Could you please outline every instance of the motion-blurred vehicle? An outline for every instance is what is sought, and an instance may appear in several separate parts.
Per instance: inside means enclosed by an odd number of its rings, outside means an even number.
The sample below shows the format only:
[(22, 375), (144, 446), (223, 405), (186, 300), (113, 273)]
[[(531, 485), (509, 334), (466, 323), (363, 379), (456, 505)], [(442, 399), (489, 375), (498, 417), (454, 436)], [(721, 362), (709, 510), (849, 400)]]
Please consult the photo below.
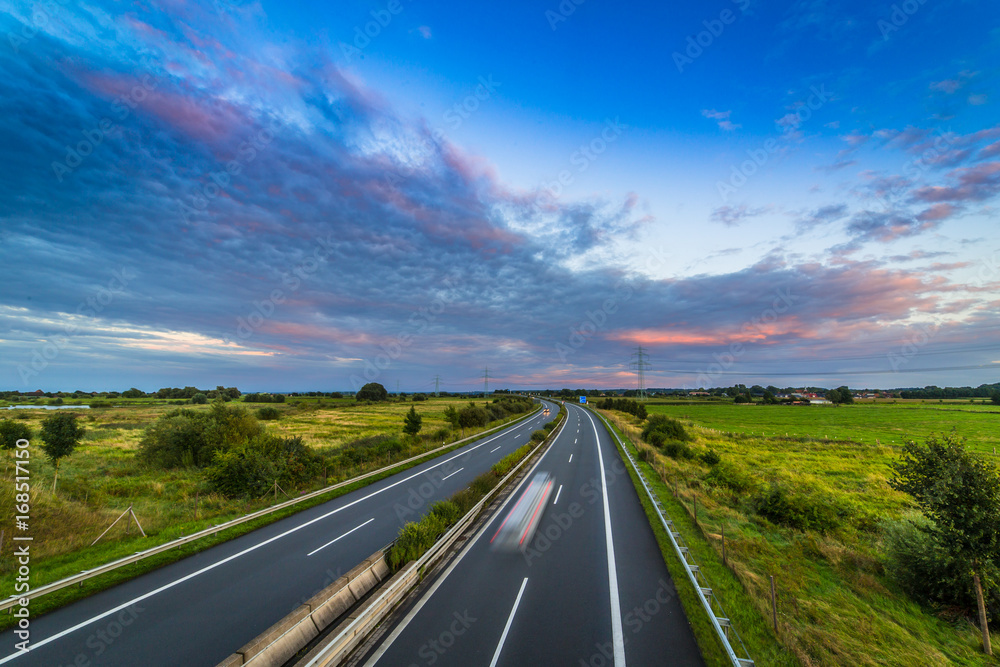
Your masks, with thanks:
[(490, 541), (493, 549), (508, 551), (525, 550), (530, 543), (542, 517), (554, 484), (554, 478), (548, 472), (538, 472), (522, 493), (504, 519)]

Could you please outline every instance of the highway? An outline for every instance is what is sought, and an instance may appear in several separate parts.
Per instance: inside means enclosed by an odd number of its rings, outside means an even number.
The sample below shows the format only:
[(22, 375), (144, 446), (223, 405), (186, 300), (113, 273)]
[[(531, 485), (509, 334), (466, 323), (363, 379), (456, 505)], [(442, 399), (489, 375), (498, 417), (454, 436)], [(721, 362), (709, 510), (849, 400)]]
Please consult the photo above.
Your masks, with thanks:
[(528, 420), (415, 467), (89, 597), (30, 621), (31, 649), (27, 654), (13, 648), (17, 640), (12, 629), (0, 634), (0, 664), (60, 666), (185, 667), (214, 666), (366, 558), (393, 540), (404, 522), (420, 518), (434, 501), (450, 497), (504, 456), (528, 442), (531, 432), (557, 416), (557, 405), (546, 404), (553, 409), (547, 417), (540, 412)]
[(703, 666), (701, 655), (636, 492), (605, 427), (580, 406), (570, 405), (567, 425), (524, 482), (540, 471), (552, 474), (555, 488), (533, 540), (525, 551), (502, 552), (492, 548), (490, 541), (527, 484), (523, 483), (425, 593), (405, 609), (381, 643), (359, 661), (366, 667), (387, 667), (425, 665), (473, 667), (540, 665), (594, 666), (654, 665)]

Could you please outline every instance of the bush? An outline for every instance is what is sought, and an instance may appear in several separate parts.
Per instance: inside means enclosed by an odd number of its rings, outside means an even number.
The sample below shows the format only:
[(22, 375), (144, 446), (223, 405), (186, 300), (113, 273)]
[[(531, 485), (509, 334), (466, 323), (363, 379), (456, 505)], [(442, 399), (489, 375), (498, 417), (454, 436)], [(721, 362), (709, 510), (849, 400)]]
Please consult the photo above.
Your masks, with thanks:
[(502, 477), (506, 474), (531, 451), (535, 448), (529, 443), (519, 448), (513, 453), (508, 455), (492, 466), (492, 472), (496, 478)]
[(692, 439), (680, 422), (664, 415), (652, 415), (648, 420), (642, 431), (642, 437), (648, 441), (652, 433), (659, 433), (662, 437), (662, 441), (671, 440), (686, 442)]
[(721, 457), (717, 453), (712, 450), (710, 450), (702, 454), (698, 457), (706, 464), (710, 466), (715, 466), (721, 461)]
[(427, 400), (427, 396), (425, 394), (421, 393), (417, 393), (412, 396), (412, 400), (416, 402), (419, 401), (425, 401)]
[(278, 475), (275, 465), (264, 453), (257, 448), (245, 446), (224, 451), (217, 451), (211, 466), (207, 469), (207, 479), (212, 488), (228, 498), (246, 497), (255, 498), (262, 496), (270, 490)]
[(356, 400), (361, 401), (367, 400), (379, 402), (387, 400), (388, 393), (384, 386), (378, 383), (372, 382), (363, 386), (356, 394)]
[(643, 461), (651, 465), (655, 463), (656, 457), (654, 448), (648, 447), (640, 446), (638, 450), (638, 458)]
[(704, 477), (705, 481), (715, 486), (727, 488), (737, 493), (744, 493), (754, 490), (757, 486), (757, 482), (742, 469), (728, 462), (720, 462), (711, 468), (713, 469)]
[(530, 437), (531, 441), (536, 442), (540, 442), (544, 441), (548, 434), (547, 430), (541, 429), (533, 431)]
[(458, 505), (451, 501), (447, 500), (434, 503), (430, 509), (430, 513), (438, 516), (449, 526), (455, 523), (461, 518), (462, 514)]
[(800, 530), (813, 530), (824, 532), (835, 529), (843, 523), (842, 510), (829, 498), (818, 494), (794, 493), (780, 485), (772, 484), (767, 490), (759, 493), (751, 500), (752, 507), (757, 514), (776, 524)]
[(31, 441), (33, 434), (29, 426), (15, 421), (5, 419), (0, 421), (0, 448), (5, 449), (14, 449), (18, 440), (22, 439)]
[(436, 440), (440, 440), (444, 441), (451, 435), (451, 431), (446, 427), (442, 427), (433, 432), (433, 438)]
[(695, 454), (693, 450), (684, 443), (676, 440), (674, 441), (667, 441), (663, 443), (662, 450), (668, 456), (675, 459), (683, 458), (688, 459), (694, 458)]
[(428, 550), (435, 542), (439, 534), (446, 530), (446, 524), (439, 515), (428, 513), (419, 523), (409, 522), (403, 526), (395, 542), (387, 555), (387, 563), (394, 572), (411, 560), (416, 560)]
[[(884, 547), (884, 563), (887, 575), (893, 580), (913, 599), (923, 605), (939, 611), (954, 609), (975, 609), (977, 604), (968, 568), (957, 562), (928, 530), (932, 525), (930, 520), (917, 513), (901, 519), (885, 521), (882, 525), (882, 536)], [(1000, 590), (996, 587), (984, 587), (984, 595), (988, 613), (992, 620), (1000, 617)]]
[(278, 420), (281, 416), (281, 411), (274, 407), (267, 406), (258, 409), (256, 413), (257, 417), (262, 420)]
[(193, 404), (208, 404), (208, 397), (203, 393), (198, 393), (191, 397), (190, 402)]

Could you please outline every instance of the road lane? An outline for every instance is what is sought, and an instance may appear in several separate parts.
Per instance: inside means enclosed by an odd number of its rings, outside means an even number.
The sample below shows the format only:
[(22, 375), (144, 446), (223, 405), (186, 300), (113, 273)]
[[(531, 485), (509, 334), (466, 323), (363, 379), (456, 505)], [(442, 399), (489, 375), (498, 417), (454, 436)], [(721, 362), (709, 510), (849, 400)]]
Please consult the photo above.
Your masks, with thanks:
[(548, 416), (538, 414), (525, 422), (400, 473), (94, 595), (31, 621), (31, 652), (15, 652), (13, 629), (0, 633), (0, 664), (163, 666), (184, 664), (213, 666), (394, 538), (401, 524), (421, 517), (431, 504), (464, 488), (479, 474), (529, 440), (531, 432), (556, 416), (554, 411)]
[[(607, 431), (587, 411), (570, 405), (567, 426), (500, 511), (480, 530), (463, 552), (377, 647), (364, 658), (365, 667), (405, 665), (626, 665), (703, 665), (702, 659), (638, 497)], [(488, 542), (535, 472), (550, 472), (561, 489), (555, 493), (529, 548), (524, 553), (497, 552)], [(451, 631), (449, 624), (459, 615), (467, 621), (460, 634)], [(510, 612), (519, 595), (516, 615)]]

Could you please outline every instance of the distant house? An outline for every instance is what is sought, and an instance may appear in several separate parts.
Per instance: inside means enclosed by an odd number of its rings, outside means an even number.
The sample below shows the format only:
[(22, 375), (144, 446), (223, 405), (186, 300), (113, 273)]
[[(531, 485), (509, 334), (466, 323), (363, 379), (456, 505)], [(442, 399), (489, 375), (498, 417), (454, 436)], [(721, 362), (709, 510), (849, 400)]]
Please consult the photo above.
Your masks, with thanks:
[(694, 392), (689, 392), (689, 396), (710, 396), (710, 392), (696, 391), (692, 391)]

